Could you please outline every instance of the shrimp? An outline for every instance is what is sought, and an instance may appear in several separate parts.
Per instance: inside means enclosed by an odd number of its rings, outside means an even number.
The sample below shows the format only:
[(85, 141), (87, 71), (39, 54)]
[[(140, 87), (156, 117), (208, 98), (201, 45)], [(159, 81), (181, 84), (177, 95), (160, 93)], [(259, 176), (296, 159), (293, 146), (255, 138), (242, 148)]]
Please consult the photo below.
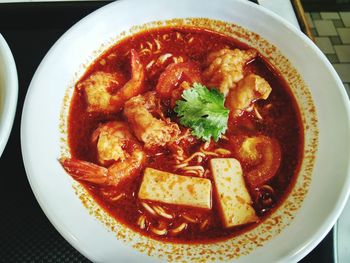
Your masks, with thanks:
[(160, 76), (156, 88), (156, 90), (159, 95), (164, 98), (168, 98), (171, 96), (171, 92), (182, 82), (181, 79), (186, 79), (192, 84), (195, 82), (201, 82), (199, 65), (197, 63), (189, 61), (191, 62), (176, 63), (170, 64)]
[[(147, 93), (134, 97), (127, 101), (124, 108), (124, 114), (127, 118), (137, 138), (141, 141), (145, 143), (145, 147), (149, 148), (155, 146), (164, 146), (168, 143), (176, 140), (180, 133), (180, 129), (176, 123), (171, 122), (169, 118), (165, 118), (162, 113), (160, 107), (160, 101), (157, 97), (155, 92), (147, 92)], [(155, 117), (158, 115), (160, 118)]]
[(259, 76), (254, 74), (250, 74), (238, 82), (237, 86), (230, 90), (226, 99), (225, 105), (230, 109), (231, 116), (236, 117), (240, 115), (245, 111), (250, 111), (253, 103), (257, 100), (262, 99), (266, 100), (272, 91), (271, 87), (267, 81), (263, 78)]
[(245, 177), (248, 184), (253, 188), (261, 186), (273, 177), (274, 177), (280, 165), (281, 161), (281, 152), (279, 144), (276, 139), (261, 135), (252, 137), (242, 136), (237, 136), (230, 138), (230, 142), (231, 142), (235, 149), (235, 154), (237, 159), (248, 167), (250, 167), (245, 174)]
[(135, 139), (131, 133), (127, 124), (123, 122), (117, 121), (111, 121), (100, 125), (94, 132), (92, 136), (92, 141), (96, 144), (97, 150), (98, 160), (100, 164), (105, 165), (112, 161), (123, 161), (128, 158), (128, 153), (122, 149), (134, 146), (131, 144), (136, 144)]
[(183, 90), (190, 88), (190, 87), (194, 82), (201, 83), (201, 77), (199, 65), (194, 62), (190, 61), (188, 62), (176, 63), (170, 64), (160, 76), (156, 88), (156, 92), (163, 98), (171, 98), (171, 106), (174, 107), (177, 100), (181, 98)]
[[(144, 69), (137, 52), (132, 49), (130, 53), (131, 55), (131, 66), (132, 76), (130, 80), (126, 82), (122, 74), (117, 72), (113, 73), (101, 72), (103, 71), (97, 71), (84, 81), (78, 84), (78, 88), (84, 90), (85, 92), (87, 103), (87, 111), (92, 112), (116, 112), (121, 110), (125, 101), (132, 97), (142, 93), (144, 90), (144, 84), (143, 86), (145, 76)], [(124, 83), (123, 87), (119, 87)]]
[(204, 71), (202, 75), (204, 79), (206, 84), (210, 87), (214, 87), (218, 88), (221, 93), (226, 97), (230, 89), (234, 87), (237, 82), (243, 78), (243, 69), (246, 63), (253, 59), (257, 56), (257, 51), (253, 49), (245, 50), (236, 49), (232, 50), (225, 48), (218, 51), (213, 52), (208, 55), (206, 63), (207, 67)]
[(107, 167), (82, 160), (80, 160), (73, 158), (61, 158), (59, 161), (63, 167), (74, 179), (104, 186), (117, 186), (123, 179), (133, 177), (139, 172), (146, 161), (146, 155), (143, 151), (141, 146), (131, 133), (127, 125), (122, 122), (109, 122), (97, 128), (93, 135), (93, 141), (97, 139), (97, 149), (98, 159), (101, 164), (107, 164), (114, 160), (114, 163)]

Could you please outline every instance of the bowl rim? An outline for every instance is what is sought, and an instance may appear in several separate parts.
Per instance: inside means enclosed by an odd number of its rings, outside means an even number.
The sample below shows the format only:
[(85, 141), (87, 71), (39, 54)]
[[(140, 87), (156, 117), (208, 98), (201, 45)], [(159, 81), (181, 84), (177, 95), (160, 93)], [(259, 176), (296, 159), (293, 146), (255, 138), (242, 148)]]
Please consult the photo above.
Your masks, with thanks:
[[(339, 195), (337, 206), (335, 207), (331, 216), (327, 218), (320, 227), (318, 232), (313, 237), (313, 239), (309, 239), (308, 242), (299, 246), (297, 251), (291, 251), (287, 258), (295, 260), (295, 259), (299, 260), (307, 254), (320, 242), (333, 226), (344, 207), (347, 199), (350, 193), (350, 178), (348, 177), (342, 191)], [(298, 35), (301, 41), (312, 48), (324, 63), (334, 79), (341, 95), (345, 103), (347, 117), (350, 116), (350, 105), (346, 99), (346, 94), (345, 90), (340, 88), (343, 85), (339, 77), (334, 69), (323, 53), (316, 47), (314, 43), (303, 34), (293, 25), (267, 9), (250, 2), (241, 0), (236, 0), (236, 1), (258, 9), (267, 15), (272, 17), (277, 20), (286, 27), (297, 35)], [(89, 253), (82, 248), (77, 240), (73, 237), (71, 233), (62, 227), (60, 227), (53, 221), (56, 221), (47, 214), (46, 215), (50, 221), (64, 238), (74, 247), (84, 255), (89, 258)], [(47, 54), (57, 45), (59, 41), (67, 36), (73, 28), (77, 28), (81, 24), (95, 16), (97, 16), (112, 5), (118, 5), (119, 3), (125, 1), (119, 1), (121, 2), (111, 3), (98, 9), (88, 15), (71, 27), (54, 45)], [(40, 198), (39, 194), (33, 191), (41, 207), (45, 211), (44, 201)], [(29, 176), (29, 181), (33, 190), (34, 190), (34, 183)], [(43, 63), (48, 58), (45, 56), (38, 69), (39, 70)], [(347, 169), (349, 176), (350, 167), (349, 163)], [(23, 138), (23, 131), (22, 126), (21, 131), (21, 138)], [(22, 114), (22, 122), (24, 115), (26, 114)], [(24, 157), (25, 164), (27, 160)], [(34, 83), (34, 77), (32, 81)]]
[(13, 125), (16, 112), (18, 97), (18, 78), (16, 64), (13, 55), (9, 46), (2, 34), (0, 32), (0, 55), (5, 63), (4, 64), (5, 77), (4, 93), (3, 104), (3, 108), (0, 113), (1, 122), (0, 133), (0, 158), (5, 148), (7, 143), (10, 136)]

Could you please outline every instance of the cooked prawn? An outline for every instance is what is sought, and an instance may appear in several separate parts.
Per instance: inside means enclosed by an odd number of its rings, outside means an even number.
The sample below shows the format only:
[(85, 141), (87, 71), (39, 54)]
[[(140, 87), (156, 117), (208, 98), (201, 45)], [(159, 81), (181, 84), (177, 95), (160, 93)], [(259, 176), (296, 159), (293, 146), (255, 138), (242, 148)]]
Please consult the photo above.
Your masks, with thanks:
[(277, 140), (273, 138), (261, 135), (252, 137), (244, 136), (237, 136), (230, 139), (231, 142), (235, 149), (236, 158), (248, 167), (250, 167), (245, 174), (245, 177), (249, 185), (254, 188), (262, 185), (272, 178), (276, 173), (280, 165), (281, 159), (281, 152), (279, 144)]
[(99, 163), (106, 164), (111, 161), (124, 161), (128, 157), (128, 153), (123, 149), (131, 143), (135, 144), (135, 139), (131, 133), (127, 124), (123, 122), (117, 121), (112, 121), (100, 125), (94, 132), (92, 138), (93, 142), (96, 143), (98, 159)]
[(163, 98), (171, 98), (171, 106), (174, 107), (177, 100), (181, 98), (182, 92), (186, 89), (190, 88), (192, 84), (196, 82), (201, 84), (201, 75), (199, 65), (192, 61), (188, 61), (190, 62), (174, 63), (169, 65), (160, 76), (156, 88), (156, 92)]
[[(144, 92), (144, 86), (143, 84), (145, 76), (144, 69), (139, 57), (136, 51), (132, 49), (130, 52), (131, 56), (131, 68), (132, 76), (130, 80), (126, 82), (123, 76), (119, 72), (110, 73), (99, 71), (92, 74), (89, 78), (78, 84), (78, 88), (84, 90), (85, 92), (87, 103), (87, 111), (92, 112), (116, 112), (122, 109), (124, 102), (130, 98)], [(121, 82), (126, 84), (121, 87)]]
[(245, 50), (236, 49), (232, 50), (225, 48), (218, 51), (213, 52), (208, 55), (206, 63), (207, 67), (204, 71), (202, 75), (205, 81), (205, 84), (209, 87), (214, 87), (218, 89), (222, 93), (226, 96), (231, 88), (233, 88), (237, 82), (243, 78), (243, 70), (246, 63), (253, 59), (257, 56), (257, 51), (253, 49)]
[(136, 175), (146, 161), (146, 155), (142, 150), (141, 146), (131, 133), (127, 125), (122, 122), (110, 122), (99, 127), (94, 133), (93, 140), (97, 140), (97, 150), (99, 162), (102, 164), (113, 161), (115, 162), (111, 165), (107, 167), (85, 161), (72, 158), (62, 158), (59, 160), (64, 169), (76, 180), (83, 181), (106, 186), (117, 186), (122, 179)]
[(149, 92), (132, 98), (125, 103), (124, 112), (137, 138), (141, 141), (145, 143), (145, 147), (164, 146), (168, 143), (176, 140), (180, 133), (180, 130), (177, 124), (164, 117), (160, 107), (160, 101), (155, 92)]
[(263, 78), (259, 76), (254, 74), (250, 74), (238, 82), (237, 86), (236, 86), (230, 90), (226, 99), (225, 104), (230, 110), (231, 116), (236, 117), (240, 115), (244, 111), (250, 111), (252, 108), (252, 104), (257, 100), (262, 99), (266, 100), (270, 94), (272, 90), (268, 82)]
[(190, 85), (196, 82), (201, 82), (200, 71), (199, 65), (197, 63), (190, 61), (191, 62), (176, 63), (170, 64), (164, 71), (160, 76), (156, 88), (156, 90), (159, 95), (164, 98), (170, 98), (172, 91), (178, 87), (181, 82), (186, 81), (190, 83)]

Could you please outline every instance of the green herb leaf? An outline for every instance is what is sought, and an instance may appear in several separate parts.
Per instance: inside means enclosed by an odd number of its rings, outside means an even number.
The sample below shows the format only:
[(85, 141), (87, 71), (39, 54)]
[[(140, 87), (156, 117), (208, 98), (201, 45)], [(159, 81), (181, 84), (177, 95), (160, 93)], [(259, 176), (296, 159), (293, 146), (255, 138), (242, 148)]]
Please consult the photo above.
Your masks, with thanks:
[(176, 103), (175, 111), (180, 119), (181, 124), (192, 129), (192, 134), (198, 138), (208, 141), (213, 137), (214, 141), (218, 141), (221, 135), (224, 134), (227, 129), (227, 125), (229, 114), (229, 110), (224, 107), (224, 95), (214, 88), (210, 89), (198, 83), (194, 83), (192, 88), (185, 90), (182, 95), (183, 100), (177, 100)]

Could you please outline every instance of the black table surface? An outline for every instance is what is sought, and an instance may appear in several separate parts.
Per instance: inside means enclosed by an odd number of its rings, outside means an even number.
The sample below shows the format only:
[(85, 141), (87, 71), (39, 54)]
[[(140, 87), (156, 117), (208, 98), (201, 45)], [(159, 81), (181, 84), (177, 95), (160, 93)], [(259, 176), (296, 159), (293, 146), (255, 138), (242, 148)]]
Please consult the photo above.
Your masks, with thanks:
[[(23, 163), (20, 142), (20, 129), (22, 109), (27, 90), (32, 77), (39, 64), (49, 49), (59, 38), (64, 32), (82, 18), (98, 8), (109, 2), (103, 1), (94, 2), (13, 3), (0, 4), (0, 32), (9, 44), (16, 62), (19, 82), (19, 91), (17, 109), (13, 129), (6, 147), (0, 160), (1, 173), (0, 194), (0, 262), (90, 262), (64, 240), (48, 220), (38, 204), (29, 185)], [(331, 231), (315, 249), (300, 262), (309, 262), (326, 263), (334, 262), (333, 255), (333, 231)]]

